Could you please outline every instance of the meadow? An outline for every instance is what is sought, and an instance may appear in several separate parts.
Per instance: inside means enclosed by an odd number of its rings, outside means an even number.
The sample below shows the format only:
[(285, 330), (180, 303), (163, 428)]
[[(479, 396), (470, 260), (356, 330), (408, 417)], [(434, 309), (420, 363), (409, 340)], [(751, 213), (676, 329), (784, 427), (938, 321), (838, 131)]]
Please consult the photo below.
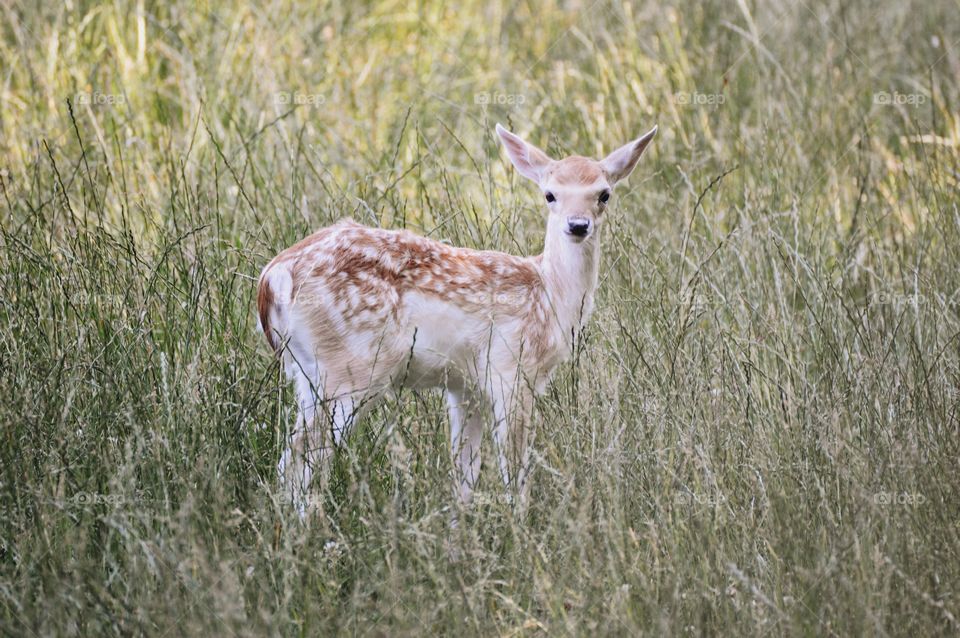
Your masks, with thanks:
[[(956, 635), (960, 621), (960, 1), (761, 0), (364, 2), (66, 1), (5, 0), (0, 9), (0, 633), (13, 636), (109, 635)], [(389, 228), (405, 227), (454, 244), (530, 255), (543, 247), (544, 209), (540, 192), (513, 171), (493, 131), (498, 121), (555, 155), (601, 156), (658, 124), (660, 133), (614, 201), (603, 231), (602, 280), (591, 325), (536, 407), (535, 469), (528, 516), (515, 517), (488, 456), (475, 504), (452, 530), (447, 418), (440, 393), (401, 391), (367, 416), (334, 461), (321, 515), (304, 527), (277, 494), (276, 467), (294, 399), (255, 324), (255, 277), (275, 253), (312, 231), (343, 217)]]

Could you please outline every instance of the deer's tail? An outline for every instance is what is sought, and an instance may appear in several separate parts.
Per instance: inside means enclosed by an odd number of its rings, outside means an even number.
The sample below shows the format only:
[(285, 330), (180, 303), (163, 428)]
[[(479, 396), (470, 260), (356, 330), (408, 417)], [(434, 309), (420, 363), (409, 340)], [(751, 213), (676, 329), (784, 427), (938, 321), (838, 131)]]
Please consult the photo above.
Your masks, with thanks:
[(292, 290), (292, 279), (288, 269), (282, 265), (275, 265), (271, 263), (262, 272), (258, 283), (257, 298), (258, 321), (260, 329), (264, 334), (268, 343), (275, 352), (279, 352), (282, 346), (283, 339), (287, 332), (289, 306)]

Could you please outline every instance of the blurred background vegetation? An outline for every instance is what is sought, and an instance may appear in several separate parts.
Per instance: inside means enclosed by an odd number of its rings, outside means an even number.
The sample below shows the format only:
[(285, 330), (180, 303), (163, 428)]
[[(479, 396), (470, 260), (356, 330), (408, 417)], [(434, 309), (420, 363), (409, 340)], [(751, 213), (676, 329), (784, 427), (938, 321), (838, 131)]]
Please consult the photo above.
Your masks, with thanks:
[[(955, 634), (959, 629), (960, 523), (958, 408), (960, 393), (960, 3), (776, 0), (399, 3), (43, 2), (0, 1), (0, 162), (2, 225), (0, 332), (0, 630), (11, 635), (429, 633)], [(443, 403), (432, 393), (403, 393), (370, 415), (338, 458), (323, 517), (302, 530), (274, 496), (274, 473), (291, 399), (255, 328), (252, 284), (274, 253), (321, 225), (348, 215), (366, 224), (409, 228), (458, 244), (533, 255), (543, 244), (541, 195), (508, 167), (492, 131), (498, 120), (552, 153), (600, 156), (658, 123), (661, 133), (618, 198), (606, 226), (603, 284), (593, 326), (538, 407), (537, 469), (531, 515), (517, 522), (503, 504), (489, 463), (477, 507), (456, 531), (449, 528), (449, 470)]]

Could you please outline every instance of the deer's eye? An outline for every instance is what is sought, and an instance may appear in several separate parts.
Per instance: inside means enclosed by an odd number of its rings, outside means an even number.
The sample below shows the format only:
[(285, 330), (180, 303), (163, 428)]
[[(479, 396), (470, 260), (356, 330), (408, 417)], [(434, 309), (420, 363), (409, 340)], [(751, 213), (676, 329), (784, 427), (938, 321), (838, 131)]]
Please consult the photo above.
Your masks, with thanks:
[(610, 197), (610, 192), (608, 191), (604, 191), (600, 194), (599, 199), (600, 204), (604, 204), (608, 202)]
[(546, 192), (545, 195), (546, 200), (548, 203), (552, 203), (556, 201), (554, 194), (550, 192)]

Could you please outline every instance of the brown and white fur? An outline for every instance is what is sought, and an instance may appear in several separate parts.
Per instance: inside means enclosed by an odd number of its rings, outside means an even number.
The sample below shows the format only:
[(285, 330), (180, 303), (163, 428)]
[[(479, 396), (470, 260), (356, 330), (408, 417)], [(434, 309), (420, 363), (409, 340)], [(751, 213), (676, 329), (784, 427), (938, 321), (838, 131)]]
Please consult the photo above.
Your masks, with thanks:
[(528, 258), (497, 252), (454, 247), (408, 232), (369, 228), (347, 220), (320, 230), (277, 255), (262, 271), (258, 291), (259, 320), (270, 346), (280, 354), (287, 377), (294, 383), (300, 411), (279, 466), (280, 483), (304, 516), (312, 474), (347, 434), (360, 413), (377, 398), (396, 386), (445, 389), (449, 408), (456, 495), (469, 504), (480, 470), (480, 448), (484, 426), (491, 420), (501, 478), (523, 507), (528, 487), (531, 408), (535, 394), (543, 392), (556, 366), (571, 356), (574, 339), (592, 312), (600, 259), (599, 234), (612, 187), (630, 174), (657, 128), (597, 161), (577, 155), (556, 161), (498, 124), (496, 129), (515, 168), (541, 188), (549, 210), (543, 255)]

